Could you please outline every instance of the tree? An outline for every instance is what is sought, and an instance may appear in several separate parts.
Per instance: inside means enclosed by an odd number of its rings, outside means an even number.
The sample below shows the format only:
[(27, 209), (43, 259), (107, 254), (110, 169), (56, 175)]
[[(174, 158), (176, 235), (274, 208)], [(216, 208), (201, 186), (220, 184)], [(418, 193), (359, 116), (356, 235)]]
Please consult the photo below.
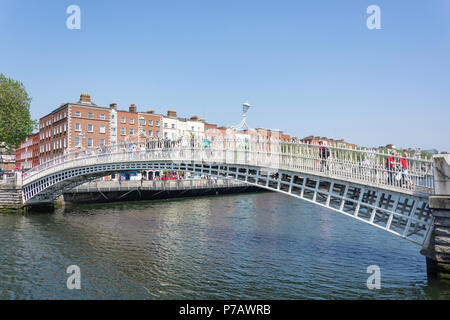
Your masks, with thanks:
[(30, 135), (36, 126), (36, 122), (30, 118), (30, 104), (31, 100), (22, 83), (13, 79), (9, 78), (2, 74), (0, 76), (0, 142), (4, 147), (16, 149), (20, 143), (24, 141), (28, 135)]

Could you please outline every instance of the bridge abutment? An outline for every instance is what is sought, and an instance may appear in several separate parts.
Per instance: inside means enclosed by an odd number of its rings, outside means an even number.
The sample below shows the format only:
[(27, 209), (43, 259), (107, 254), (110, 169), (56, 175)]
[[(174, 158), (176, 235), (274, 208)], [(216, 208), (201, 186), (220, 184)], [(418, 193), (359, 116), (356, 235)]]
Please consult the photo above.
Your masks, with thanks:
[(429, 197), (429, 206), (432, 211), (434, 219), (428, 243), (421, 253), (426, 256), (427, 268), (427, 272), (429, 276), (445, 279), (450, 279), (450, 154), (434, 155), (434, 174), (435, 194)]

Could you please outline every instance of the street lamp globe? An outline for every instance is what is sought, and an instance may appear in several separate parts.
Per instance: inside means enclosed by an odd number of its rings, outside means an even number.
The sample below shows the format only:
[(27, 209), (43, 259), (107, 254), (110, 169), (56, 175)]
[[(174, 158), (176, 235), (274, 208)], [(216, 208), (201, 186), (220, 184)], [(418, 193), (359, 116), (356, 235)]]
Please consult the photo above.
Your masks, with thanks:
[(251, 106), (248, 102), (245, 102), (243, 105), (243, 114), (245, 115), (247, 111), (248, 111)]

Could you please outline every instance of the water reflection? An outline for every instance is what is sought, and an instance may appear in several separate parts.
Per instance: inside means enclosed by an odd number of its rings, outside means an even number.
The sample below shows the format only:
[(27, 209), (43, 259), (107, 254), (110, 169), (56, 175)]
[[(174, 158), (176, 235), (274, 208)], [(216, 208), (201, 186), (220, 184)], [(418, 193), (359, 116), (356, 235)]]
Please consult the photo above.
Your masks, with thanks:
[[(83, 205), (63, 208), (51, 214), (0, 215), (0, 238), (3, 244), (0, 248), (0, 299), (22, 298), (103, 299), (259, 299), (361, 299), (450, 299), (450, 285), (441, 281), (427, 280), (425, 260), (419, 253), (419, 247), (392, 235), (321, 207), (286, 196), (272, 193), (265, 193), (164, 201)], [(66, 288), (66, 267), (73, 264), (80, 266), (82, 273), (82, 291), (71, 291)], [(379, 264), (382, 274), (382, 289), (374, 291), (366, 289), (367, 265)]]

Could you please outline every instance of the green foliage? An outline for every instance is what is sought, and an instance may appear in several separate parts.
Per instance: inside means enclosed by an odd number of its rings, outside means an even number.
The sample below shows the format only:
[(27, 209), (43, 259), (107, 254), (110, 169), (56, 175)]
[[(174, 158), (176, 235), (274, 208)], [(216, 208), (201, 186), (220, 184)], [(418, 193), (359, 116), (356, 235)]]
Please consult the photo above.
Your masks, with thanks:
[(30, 135), (37, 125), (36, 121), (31, 120), (30, 115), (30, 104), (31, 100), (22, 83), (18, 81), (8, 78), (2, 74), (0, 76), (0, 143), (8, 148), (17, 148), (20, 143), (24, 141), (27, 136)]

